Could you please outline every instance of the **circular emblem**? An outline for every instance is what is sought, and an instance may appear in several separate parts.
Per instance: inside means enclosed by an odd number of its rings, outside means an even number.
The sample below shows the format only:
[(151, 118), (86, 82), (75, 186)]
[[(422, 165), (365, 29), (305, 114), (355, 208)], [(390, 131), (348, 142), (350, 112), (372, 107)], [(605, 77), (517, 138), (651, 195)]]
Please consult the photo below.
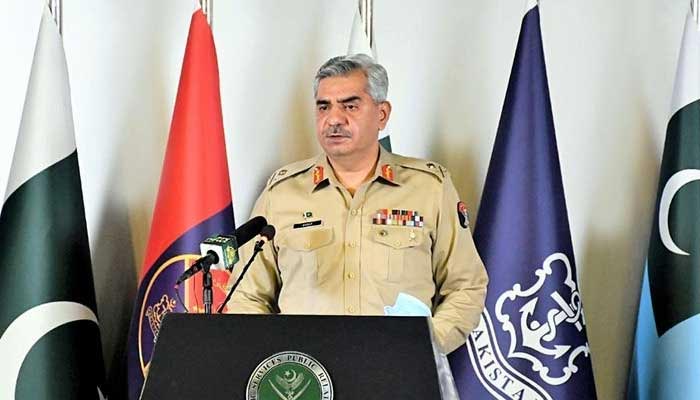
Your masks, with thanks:
[(246, 394), (246, 400), (330, 400), (334, 399), (332, 383), (327, 371), (316, 359), (304, 353), (293, 351), (287, 351), (274, 354), (261, 362), (252, 373), (247, 385)]

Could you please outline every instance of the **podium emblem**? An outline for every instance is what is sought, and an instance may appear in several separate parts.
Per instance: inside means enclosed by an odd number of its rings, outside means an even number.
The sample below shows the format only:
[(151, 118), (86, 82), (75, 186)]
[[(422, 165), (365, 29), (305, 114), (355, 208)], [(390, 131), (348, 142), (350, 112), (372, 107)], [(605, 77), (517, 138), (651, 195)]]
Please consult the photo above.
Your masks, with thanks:
[(287, 351), (274, 354), (261, 362), (255, 369), (249, 379), (246, 391), (246, 400), (333, 400), (333, 389), (331, 380), (325, 367), (313, 357), (304, 353), (293, 351)]

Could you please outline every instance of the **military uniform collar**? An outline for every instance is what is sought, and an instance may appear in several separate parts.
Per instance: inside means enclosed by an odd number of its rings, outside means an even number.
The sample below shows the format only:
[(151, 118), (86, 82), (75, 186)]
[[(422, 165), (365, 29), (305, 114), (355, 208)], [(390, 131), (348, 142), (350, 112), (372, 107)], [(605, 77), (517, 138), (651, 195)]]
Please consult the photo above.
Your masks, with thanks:
[[(402, 183), (398, 180), (397, 169), (397, 157), (383, 148), (383, 146), (379, 145), (379, 156), (374, 173), (370, 181), (376, 181), (399, 187)], [(342, 185), (336, 177), (325, 153), (321, 153), (316, 160), (312, 172), (310, 193), (328, 184), (340, 187)]]

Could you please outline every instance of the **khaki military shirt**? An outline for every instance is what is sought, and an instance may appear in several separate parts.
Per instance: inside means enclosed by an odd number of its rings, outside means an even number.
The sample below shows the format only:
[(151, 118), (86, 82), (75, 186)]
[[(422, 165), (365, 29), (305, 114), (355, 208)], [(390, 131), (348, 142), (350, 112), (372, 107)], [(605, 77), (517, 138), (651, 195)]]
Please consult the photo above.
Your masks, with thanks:
[[(474, 247), (463, 204), (460, 211), (458, 195), (447, 171), (436, 163), (395, 155), (381, 149), (374, 176), (358, 188), (353, 196), (337, 180), (325, 155), (288, 165), (274, 173), (257, 201), (251, 216), (263, 215), (278, 230), (275, 238), (257, 257), (234, 295), (227, 311), (237, 313), (268, 313), (346, 315), (383, 315), (385, 306), (394, 304), (400, 291), (416, 297), (432, 310), (434, 330), (439, 344), (447, 353), (464, 344), (466, 336), (477, 324), (484, 305), (487, 277), (483, 264)], [(241, 249), (241, 261), (246, 261), (253, 250), (251, 244)]]

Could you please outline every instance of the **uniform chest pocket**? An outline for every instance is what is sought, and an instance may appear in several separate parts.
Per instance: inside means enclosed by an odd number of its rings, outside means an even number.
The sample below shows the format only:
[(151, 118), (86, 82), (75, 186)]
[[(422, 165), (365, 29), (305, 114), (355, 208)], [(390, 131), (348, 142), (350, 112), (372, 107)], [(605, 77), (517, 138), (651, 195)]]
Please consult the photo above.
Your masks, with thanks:
[(329, 260), (331, 256), (328, 252), (334, 239), (333, 229), (325, 227), (317, 228), (292, 230), (287, 233), (285, 240), (281, 243), (278, 262), (282, 276), (283, 284), (294, 286), (298, 283), (314, 285), (326, 279), (325, 270), (330, 268), (322, 268)]
[(422, 229), (402, 226), (387, 226), (377, 225), (372, 227), (370, 232), (374, 250), (374, 259), (383, 278), (390, 282), (398, 282), (405, 278), (431, 278), (431, 268), (425, 234)]

